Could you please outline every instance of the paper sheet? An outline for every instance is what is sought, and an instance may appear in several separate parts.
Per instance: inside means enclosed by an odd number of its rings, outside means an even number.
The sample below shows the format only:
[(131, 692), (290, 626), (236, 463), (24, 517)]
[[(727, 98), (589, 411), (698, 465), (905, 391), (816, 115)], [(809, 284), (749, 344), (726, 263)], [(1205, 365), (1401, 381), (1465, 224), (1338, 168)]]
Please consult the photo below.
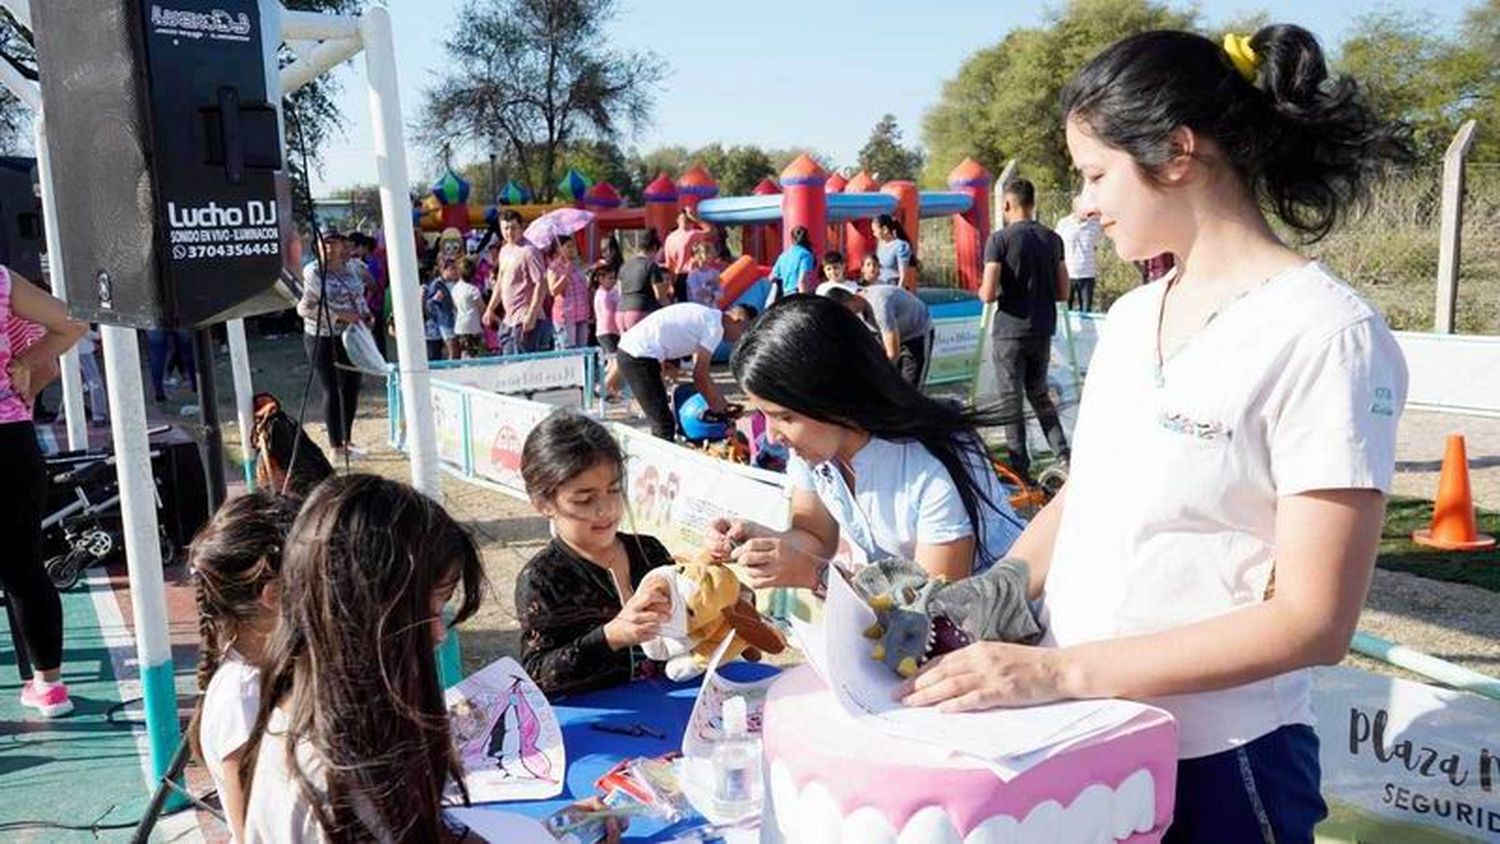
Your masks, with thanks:
[(552, 836), (541, 823), (531, 818), (503, 811), (469, 808), (451, 808), (446, 813), (451, 819), (467, 826), (472, 833), (483, 840), (497, 844), (558, 844), (557, 839)]
[(561, 727), (546, 697), (516, 661), (506, 656), (460, 682), (445, 693), (454, 743), (465, 771), (464, 782), (473, 803), (550, 798), (562, 792), (566, 763)]
[(874, 614), (843, 577), (831, 572), (822, 625), (814, 626), (793, 618), (793, 634), (812, 664), (832, 690), (842, 707), (853, 717), (873, 729), (897, 737), (930, 744), (981, 760), (1006, 780), (1075, 744), (1121, 725), (1147, 710), (1146, 706), (1128, 701), (1106, 700), (1070, 701), (1029, 707), (954, 714), (942, 713), (931, 707), (907, 708), (892, 697), (902, 680), (885, 665), (869, 657), (870, 642), (862, 632), (876, 621)]

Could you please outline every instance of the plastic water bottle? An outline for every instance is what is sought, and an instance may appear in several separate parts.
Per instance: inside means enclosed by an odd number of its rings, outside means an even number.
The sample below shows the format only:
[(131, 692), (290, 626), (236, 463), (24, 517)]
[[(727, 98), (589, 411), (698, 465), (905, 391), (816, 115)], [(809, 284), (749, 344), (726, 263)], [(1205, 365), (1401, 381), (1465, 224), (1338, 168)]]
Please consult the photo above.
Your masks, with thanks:
[(759, 740), (748, 733), (746, 700), (740, 696), (727, 698), (722, 707), (722, 736), (715, 744), (712, 759), (714, 790), (714, 810), (723, 822), (741, 819), (761, 811), (762, 790)]

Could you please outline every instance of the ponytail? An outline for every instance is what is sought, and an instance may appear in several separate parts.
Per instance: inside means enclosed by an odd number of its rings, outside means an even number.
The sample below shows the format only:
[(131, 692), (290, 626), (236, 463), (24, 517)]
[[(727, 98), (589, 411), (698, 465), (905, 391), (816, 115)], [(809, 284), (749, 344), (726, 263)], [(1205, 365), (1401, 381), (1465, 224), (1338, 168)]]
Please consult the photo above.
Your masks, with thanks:
[(1065, 117), (1083, 122), (1099, 140), (1131, 154), (1142, 171), (1153, 178), (1179, 154), (1171, 135), (1182, 126), (1213, 140), (1256, 199), (1311, 242), (1324, 238), (1343, 217), (1366, 201), (1371, 187), (1389, 166), (1412, 163), (1416, 157), (1407, 125), (1382, 120), (1369, 105), (1355, 79), (1331, 76), (1321, 48), (1312, 33), (1293, 24), (1264, 27), (1246, 40), (1232, 35), (1223, 46), (1194, 33), (1160, 30), (1127, 37), (1095, 56), (1063, 89), (1061, 103)]

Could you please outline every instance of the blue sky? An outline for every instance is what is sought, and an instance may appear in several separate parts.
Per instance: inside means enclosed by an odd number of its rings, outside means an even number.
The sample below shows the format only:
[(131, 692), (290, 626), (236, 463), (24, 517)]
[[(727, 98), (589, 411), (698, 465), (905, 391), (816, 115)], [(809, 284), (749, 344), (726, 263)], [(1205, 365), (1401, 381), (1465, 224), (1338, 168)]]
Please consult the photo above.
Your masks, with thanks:
[[(895, 114), (909, 144), (920, 141), (921, 117), (969, 54), (999, 41), (1012, 28), (1038, 25), (1045, 15), (1042, 5), (1003, 0), (810, 0), (705, 1), (623, 0), (610, 39), (616, 49), (652, 49), (667, 65), (652, 120), (622, 144), (642, 149), (675, 144), (694, 148), (711, 142), (813, 147), (840, 164), (852, 164), (872, 127), (884, 112)], [(1273, 21), (1299, 23), (1316, 33), (1326, 46), (1340, 44), (1352, 19), (1382, 8), (1420, 12), (1441, 29), (1456, 28), (1468, 4), (1451, 0), (1364, 2), (1347, 0), (1208, 0), (1198, 5), (1206, 22), (1223, 21), (1264, 9)], [(423, 89), (431, 85), (443, 62), (442, 39), (459, 21), (460, 0), (387, 0), (392, 15), (403, 111), (409, 122), (419, 113)], [(363, 60), (334, 71), (344, 86), (339, 101), (348, 119), (347, 132), (326, 146), (324, 172), (313, 179), (318, 196), (338, 187), (375, 181)], [(429, 155), (409, 145), (408, 160), (413, 180), (432, 175)]]

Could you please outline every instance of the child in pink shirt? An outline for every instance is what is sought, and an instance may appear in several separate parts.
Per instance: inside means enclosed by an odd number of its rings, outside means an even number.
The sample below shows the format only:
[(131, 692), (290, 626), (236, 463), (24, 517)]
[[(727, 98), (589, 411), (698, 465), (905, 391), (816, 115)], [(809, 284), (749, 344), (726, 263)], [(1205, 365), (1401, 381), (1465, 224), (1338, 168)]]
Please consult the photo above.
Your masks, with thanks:
[(615, 271), (612, 267), (605, 265), (596, 267), (591, 274), (591, 281), (595, 287), (593, 303), (594, 314), (596, 321), (596, 339), (599, 346), (607, 353), (612, 355), (616, 351), (620, 335), (617, 319), (620, 294), (616, 285), (617, 279)]

